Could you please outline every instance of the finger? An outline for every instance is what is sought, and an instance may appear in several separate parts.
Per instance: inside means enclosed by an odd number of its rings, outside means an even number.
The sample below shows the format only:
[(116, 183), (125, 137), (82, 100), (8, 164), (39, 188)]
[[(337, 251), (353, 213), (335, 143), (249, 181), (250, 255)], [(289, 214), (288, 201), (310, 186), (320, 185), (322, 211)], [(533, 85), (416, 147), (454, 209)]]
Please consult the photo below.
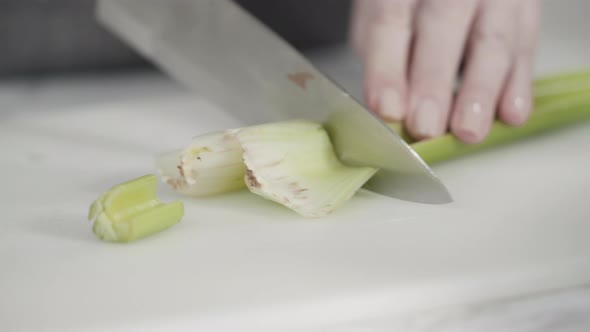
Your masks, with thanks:
[(478, 143), (486, 137), (496, 112), (500, 93), (504, 85), (513, 60), (516, 30), (516, 17), (511, 16), (516, 14), (515, 0), (487, 0), (482, 2), (472, 30), (468, 46), (465, 75), (460, 87), (451, 120), (451, 130), (458, 138), (468, 143)]
[(388, 121), (399, 121), (403, 119), (405, 112), (407, 77), (407, 63), (411, 34), (412, 13), (414, 0), (364, 0), (374, 2), (368, 17), (371, 21), (368, 31), (368, 38), (364, 57), (365, 67), (365, 97), (370, 108), (375, 111), (383, 118)]
[(537, 39), (537, 34), (539, 22), (539, 8), (537, 0), (525, 0), (522, 5), (521, 12), (521, 17), (519, 32), (519, 39), (516, 47), (515, 62), (500, 103), (499, 118), (505, 123), (509, 125), (518, 126), (523, 125), (527, 120), (532, 109), (533, 100), (532, 91), (532, 83), (534, 71), (534, 57)]
[(352, 14), (349, 34), (350, 38), (353, 48), (359, 56), (363, 56), (364, 52), (363, 52), (366, 47), (366, 42), (367, 30), (370, 23), (370, 19), (368, 14), (373, 3), (373, 1), (354, 0), (352, 7)]
[(471, 22), (475, 13), (477, 1), (473, 0), (423, 0), (417, 8), (416, 19), (415, 43), (410, 73), (410, 113), (406, 120), (406, 125), (410, 134), (417, 139), (427, 139), (443, 134), (446, 130), (452, 94), (456, 76)]

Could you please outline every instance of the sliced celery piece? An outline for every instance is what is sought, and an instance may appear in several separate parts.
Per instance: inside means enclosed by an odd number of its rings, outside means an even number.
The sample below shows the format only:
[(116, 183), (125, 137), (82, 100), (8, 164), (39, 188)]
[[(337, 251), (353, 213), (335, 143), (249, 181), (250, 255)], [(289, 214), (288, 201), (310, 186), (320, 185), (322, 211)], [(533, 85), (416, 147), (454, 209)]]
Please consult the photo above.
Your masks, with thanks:
[(328, 135), (321, 124), (305, 121), (287, 121), (243, 128), (236, 131), (235, 134), (244, 151), (243, 159), (247, 168), (246, 183), (250, 191), (260, 196), (284, 205), (305, 217), (319, 217), (327, 215), (343, 205), (361, 187), (374, 175), (377, 169), (369, 167), (351, 167), (343, 165), (337, 157)]
[(313, 122), (295, 120), (227, 130), (195, 137), (189, 147), (183, 150), (160, 155), (156, 159), (156, 165), (164, 182), (177, 192), (192, 196), (209, 196), (228, 192), (247, 187), (253, 193), (286, 206), (303, 216), (312, 217), (327, 215), (339, 207), (347, 200), (375, 173), (377, 169), (366, 167), (347, 167), (340, 163), (336, 156), (327, 133), (321, 124)]
[(156, 167), (163, 181), (176, 191), (186, 195), (198, 197), (215, 195), (246, 188), (243, 178), (246, 172), (245, 166), (242, 160), (243, 150), (233, 135), (226, 132), (214, 132), (195, 137), (187, 148), (162, 154), (156, 157)]
[(184, 208), (182, 203), (178, 201), (167, 204), (161, 203), (157, 197), (157, 177), (153, 175), (146, 175), (115, 186), (100, 196), (90, 207), (88, 219), (93, 222), (93, 232), (99, 239), (109, 242), (130, 242), (162, 231), (178, 223), (184, 214)]

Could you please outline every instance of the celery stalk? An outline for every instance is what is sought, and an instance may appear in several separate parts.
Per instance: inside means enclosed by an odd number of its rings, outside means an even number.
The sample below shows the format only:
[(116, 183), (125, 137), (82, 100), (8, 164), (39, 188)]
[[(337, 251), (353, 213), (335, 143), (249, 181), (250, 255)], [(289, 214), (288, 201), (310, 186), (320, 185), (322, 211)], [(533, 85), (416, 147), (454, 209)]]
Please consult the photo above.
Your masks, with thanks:
[(250, 191), (260, 196), (284, 205), (305, 217), (318, 217), (328, 215), (341, 206), (374, 175), (377, 169), (369, 167), (351, 167), (343, 165), (337, 158), (329, 137), (322, 124), (304, 121), (288, 121), (243, 128), (239, 130), (235, 134), (244, 151), (244, 161), (247, 168), (246, 182)]
[(559, 94), (552, 95), (548, 94), (535, 98), (535, 108), (526, 124), (520, 127), (512, 127), (497, 121), (493, 124), (492, 128), (487, 138), (479, 144), (470, 144), (464, 143), (450, 133), (440, 137), (411, 144), (411, 146), (424, 161), (429, 164), (440, 162), (476, 152), (555, 129), (585, 120), (590, 120), (590, 89), (587, 84), (584, 90), (578, 87), (573, 91), (559, 90)]
[(184, 212), (183, 204), (178, 201), (167, 204), (161, 202), (156, 198), (157, 180), (156, 175), (146, 175), (115, 186), (101, 195), (98, 199), (94, 201), (90, 208), (88, 219), (93, 222), (93, 232), (99, 239), (109, 242), (129, 242), (146, 237), (164, 230), (179, 222)]
[(590, 69), (560, 73), (539, 78), (534, 81), (534, 110), (526, 124), (520, 127), (511, 127), (499, 121), (495, 121), (487, 138), (482, 142), (475, 145), (464, 143), (449, 133), (440, 137), (424, 141), (417, 142), (410, 137), (401, 123), (388, 123), (389, 127), (396, 132), (429, 164), (443, 161), (521, 139), (543, 132), (556, 129), (566, 125), (590, 118)]
[(210, 196), (247, 188), (243, 180), (246, 173), (245, 165), (242, 160), (243, 150), (235, 138), (226, 132), (214, 132), (195, 137), (189, 146), (182, 150), (164, 153), (156, 157), (156, 167), (163, 181), (179, 193), (195, 197)]
[(537, 79), (534, 83), (534, 96), (536, 105), (541, 105), (552, 100), (557, 96), (565, 97), (578, 95), (584, 93), (590, 93), (590, 69), (573, 72), (567, 72), (550, 75)]
[(562, 95), (562, 94), (576, 92), (587, 91), (590, 86), (590, 69), (585, 69), (583, 70), (565, 72), (549, 75), (536, 79), (533, 83), (533, 88), (535, 97)]
[(246, 188), (251, 192), (266, 199), (279, 203), (306, 217), (315, 217), (327, 215), (343, 204), (375, 173), (376, 169), (368, 167), (349, 167), (342, 164), (337, 158), (327, 132), (320, 123), (294, 120), (233, 129), (197, 136), (186, 149), (156, 156), (156, 165), (164, 182), (177, 192), (194, 197), (209, 196)]

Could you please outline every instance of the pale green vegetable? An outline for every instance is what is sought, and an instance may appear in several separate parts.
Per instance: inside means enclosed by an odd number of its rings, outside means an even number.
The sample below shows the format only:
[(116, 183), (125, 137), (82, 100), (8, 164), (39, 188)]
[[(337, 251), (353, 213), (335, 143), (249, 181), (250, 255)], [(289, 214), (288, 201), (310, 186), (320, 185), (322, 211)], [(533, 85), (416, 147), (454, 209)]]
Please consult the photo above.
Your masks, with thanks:
[(461, 156), (474, 153), (543, 133), (568, 125), (590, 120), (590, 90), (584, 94), (564, 96), (564, 97), (544, 98), (544, 102), (537, 105), (529, 120), (523, 125), (519, 127), (512, 127), (497, 121), (493, 125), (487, 137), (480, 144), (468, 144), (461, 141), (452, 134), (448, 134), (432, 139), (411, 144), (411, 146), (426, 163), (431, 164), (453, 159)]
[(153, 175), (146, 175), (115, 186), (101, 195), (98, 199), (94, 201), (90, 208), (88, 219), (93, 222), (93, 232), (99, 239), (109, 242), (130, 242), (162, 231), (174, 225), (180, 221), (184, 213), (183, 203), (177, 201), (167, 204), (160, 202), (156, 196), (157, 186), (157, 177)]
[(170, 152), (157, 156), (156, 161), (156, 167), (163, 181), (176, 191), (189, 196), (202, 197), (225, 193), (245, 188), (244, 177), (246, 173), (246, 169), (242, 160), (243, 150), (234, 136), (226, 132), (216, 132), (195, 137), (189, 146), (182, 150)]
[(551, 75), (547, 75), (537, 79), (533, 82), (534, 102), (534, 109), (528, 122), (520, 127), (511, 127), (498, 120), (495, 121), (487, 138), (478, 144), (470, 144), (464, 143), (449, 133), (433, 139), (417, 142), (407, 133), (403, 124), (398, 122), (387, 123), (389, 127), (399, 135), (418, 152), (421, 157), (428, 163), (451, 159), (466, 154), (475, 152), (524, 138), (590, 118), (589, 112), (590, 94), (590, 69), (579, 70), (580, 71), (563, 72)]
[(562, 95), (583, 92), (587, 92), (590, 85), (590, 68), (582, 70), (562, 72), (551, 75), (547, 75), (537, 79), (534, 82), (533, 87), (535, 98), (537, 102), (545, 100), (545, 96), (551, 98), (557, 95)]
[(375, 173), (377, 169), (369, 167), (351, 167), (343, 165), (336, 156), (329, 137), (321, 124), (304, 121), (294, 121), (261, 125), (237, 130), (234, 134), (244, 151), (243, 159), (247, 168), (246, 183), (250, 191), (265, 198), (284, 205), (306, 217), (318, 217), (328, 215), (349, 200)]
[(227, 130), (195, 137), (189, 147), (183, 150), (160, 155), (156, 159), (156, 166), (164, 181), (178, 192), (192, 196), (208, 196), (237, 190), (247, 187), (252, 193), (284, 205), (305, 217), (317, 217), (329, 214), (346, 202), (377, 170), (369, 167), (349, 167), (342, 164), (336, 156), (328, 135), (322, 125), (314, 122), (296, 120)]
[[(431, 164), (452, 159), (509, 143), (585, 121), (590, 121), (590, 70), (585, 71), (566, 73), (544, 77), (534, 82), (534, 108), (528, 121), (520, 127), (511, 127), (499, 121), (495, 121), (487, 137), (478, 144), (468, 144), (461, 141), (452, 134), (448, 134), (429, 140), (411, 143), (411, 146), (426, 163)], [(400, 126), (391, 125), (398, 133), (402, 130)]]

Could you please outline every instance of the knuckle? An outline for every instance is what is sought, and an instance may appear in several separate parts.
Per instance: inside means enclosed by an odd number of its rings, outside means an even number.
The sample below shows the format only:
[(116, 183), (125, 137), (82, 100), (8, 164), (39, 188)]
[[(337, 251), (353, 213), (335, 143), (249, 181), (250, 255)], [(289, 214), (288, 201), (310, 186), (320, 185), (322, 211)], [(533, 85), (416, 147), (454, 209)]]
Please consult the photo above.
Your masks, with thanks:
[(497, 86), (495, 86), (500, 84), (496, 82), (488, 82), (484, 80), (475, 80), (466, 85), (462, 86), (465, 95), (474, 96), (490, 96), (492, 92), (496, 90)]
[(529, 58), (533, 56), (536, 52), (536, 44), (533, 42), (523, 42), (519, 45), (516, 56), (519, 57)]
[(415, 65), (411, 69), (410, 78), (414, 86), (431, 91), (436, 91), (441, 90), (445, 91), (451, 89), (455, 82), (456, 72), (452, 62), (440, 61), (432, 59)]
[(452, 84), (442, 79), (432, 80), (424, 77), (421, 77), (416, 79), (411, 82), (411, 90), (416, 94), (424, 96), (428, 96), (434, 100), (442, 103), (446, 101), (452, 92)]
[(412, 21), (412, 14), (415, 2), (415, 0), (374, 0), (374, 4), (371, 15), (373, 23), (377, 25), (393, 25), (402, 28), (409, 28)]
[(501, 48), (509, 48), (510, 44), (511, 44), (510, 39), (511, 39), (510, 35), (507, 30), (501, 29), (484, 27), (480, 25), (475, 28), (474, 33), (474, 42), (479, 45), (486, 45), (495, 46)]
[(508, 30), (500, 28), (486, 28), (478, 25), (473, 32), (472, 43), (472, 49), (484, 49), (489, 55), (511, 57), (514, 52), (514, 36)]
[(502, 89), (503, 84), (508, 73), (508, 68), (501, 70), (497, 71), (502, 73), (497, 73), (497, 75), (489, 76), (475, 77), (471, 77), (468, 82), (464, 82), (461, 86), (462, 95), (467, 96), (474, 96), (485, 100), (488, 99), (493, 102), (497, 100)]

